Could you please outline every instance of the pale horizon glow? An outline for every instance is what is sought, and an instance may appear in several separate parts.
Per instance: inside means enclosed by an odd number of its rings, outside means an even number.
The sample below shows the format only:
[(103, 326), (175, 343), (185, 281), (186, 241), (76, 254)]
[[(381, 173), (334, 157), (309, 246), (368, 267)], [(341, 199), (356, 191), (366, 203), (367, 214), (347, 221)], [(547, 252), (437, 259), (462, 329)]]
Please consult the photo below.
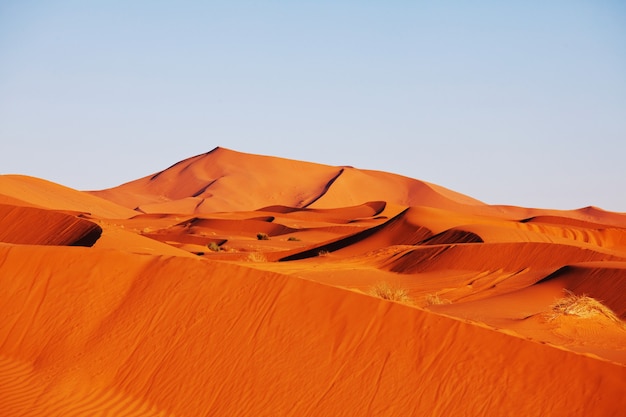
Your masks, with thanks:
[(591, 205), (626, 213), (626, 4), (617, 1), (437, 2), (248, 2), (152, 2), (10, 1), (0, 2), (0, 174), (28, 174), (82, 190), (105, 189), (160, 171), (179, 161), (220, 146), (242, 152), (390, 172), (431, 182), (489, 203), (570, 210)]

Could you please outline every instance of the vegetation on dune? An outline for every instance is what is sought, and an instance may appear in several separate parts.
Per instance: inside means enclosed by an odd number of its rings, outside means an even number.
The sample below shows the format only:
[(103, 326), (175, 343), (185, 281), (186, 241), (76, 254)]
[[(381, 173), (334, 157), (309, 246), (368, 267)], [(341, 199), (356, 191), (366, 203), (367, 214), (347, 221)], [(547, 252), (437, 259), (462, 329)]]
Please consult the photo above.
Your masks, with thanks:
[(438, 305), (451, 304), (451, 301), (440, 297), (439, 294), (434, 293), (436, 294), (427, 294), (425, 298), (425, 305), (427, 306)]
[(267, 233), (260, 232), (256, 234), (258, 240), (269, 240), (269, 237)]
[(411, 304), (413, 301), (409, 295), (407, 290), (390, 284), (387, 282), (380, 282), (369, 289), (368, 294), (387, 300), (407, 304)]
[(216, 243), (214, 242), (212, 242), (208, 244), (208, 249), (214, 252), (218, 252), (222, 250), (221, 249), (220, 246)]
[(257, 252), (252, 252), (250, 253), (249, 253), (245, 260), (249, 262), (267, 262), (267, 258), (266, 257), (263, 253)]
[(551, 311), (548, 316), (548, 320), (553, 320), (563, 316), (572, 316), (582, 318), (591, 318), (599, 315), (604, 316), (615, 322), (623, 323), (620, 319), (611, 309), (595, 299), (585, 295), (577, 295), (565, 289), (566, 296), (557, 300), (551, 306)]

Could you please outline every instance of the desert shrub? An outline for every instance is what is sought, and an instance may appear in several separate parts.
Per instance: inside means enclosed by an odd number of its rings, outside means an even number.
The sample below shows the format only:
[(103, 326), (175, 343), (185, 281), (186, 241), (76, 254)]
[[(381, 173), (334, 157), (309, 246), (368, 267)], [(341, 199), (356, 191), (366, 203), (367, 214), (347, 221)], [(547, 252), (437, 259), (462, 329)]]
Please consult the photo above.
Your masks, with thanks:
[(451, 301), (446, 299), (441, 298), (438, 294), (434, 293), (436, 294), (427, 294), (425, 298), (425, 302), (427, 306), (436, 305), (452, 304), (451, 303)]
[(268, 237), (267, 233), (260, 232), (256, 234), (258, 240), (269, 240), (269, 235)]
[(214, 252), (218, 252), (221, 250), (220, 246), (216, 243), (214, 242), (212, 242), (208, 244), (208, 249)]
[(300, 239), (294, 236), (289, 237), (287, 240), (290, 241), (300, 241)]
[(252, 252), (250, 253), (249, 253), (245, 260), (249, 262), (267, 262), (267, 258), (266, 257), (263, 253), (256, 252)]
[(322, 250), (318, 251), (318, 256), (322, 257), (327, 256), (331, 253), (330, 252), (326, 250)]
[(390, 284), (386, 282), (382, 282), (377, 284), (370, 288), (371, 289), (367, 292), (371, 295), (387, 300), (408, 304), (412, 303), (412, 299), (410, 298), (407, 290)]
[(578, 295), (566, 290), (566, 296), (556, 301), (551, 307), (551, 311), (547, 319), (553, 320), (562, 316), (572, 316), (582, 318), (587, 318), (601, 315), (617, 322), (622, 322), (619, 318), (611, 309), (595, 299), (584, 295)]

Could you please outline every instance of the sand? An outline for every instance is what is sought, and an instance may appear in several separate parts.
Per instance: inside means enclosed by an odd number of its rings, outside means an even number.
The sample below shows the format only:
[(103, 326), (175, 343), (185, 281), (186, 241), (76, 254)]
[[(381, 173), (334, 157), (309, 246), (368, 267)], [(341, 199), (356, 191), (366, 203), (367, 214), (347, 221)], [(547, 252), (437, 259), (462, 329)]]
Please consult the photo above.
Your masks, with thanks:
[(489, 205), (442, 187), (390, 173), (324, 165), (218, 149), (182, 161), (165, 170), (108, 190), (82, 192), (28, 176), (0, 176), (0, 416), (423, 416), (477, 415), (620, 416), (626, 403), (626, 215), (590, 207), (569, 211)]

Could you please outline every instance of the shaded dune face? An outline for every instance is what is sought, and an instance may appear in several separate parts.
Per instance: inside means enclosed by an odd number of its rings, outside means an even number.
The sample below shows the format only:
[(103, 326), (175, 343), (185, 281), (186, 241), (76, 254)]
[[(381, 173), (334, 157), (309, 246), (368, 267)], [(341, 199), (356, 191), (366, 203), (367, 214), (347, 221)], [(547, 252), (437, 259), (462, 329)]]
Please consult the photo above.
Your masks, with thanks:
[(491, 206), (436, 185), (388, 173), (296, 161), (219, 149), (181, 161), (162, 171), (105, 191), (81, 192), (31, 177), (0, 176), (0, 417), (77, 416), (229, 416), (580, 415), (600, 417), (622, 415), (626, 401), (626, 215), (590, 207), (567, 211)]
[(83, 246), (93, 246), (102, 234), (102, 230), (97, 224), (70, 214), (30, 207), (22, 207), (0, 204), (0, 242), (16, 244), (48, 245)]
[(565, 263), (574, 263), (604, 260), (609, 261), (619, 260), (624, 262), (624, 258), (575, 247), (555, 244), (535, 243), (491, 243), (476, 245), (429, 245), (408, 250), (390, 261), (386, 267), (396, 273), (410, 274), (443, 269), (483, 271), (501, 270), (505, 272), (515, 272), (525, 270), (530, 268), (547, 270), (561, 266)]

